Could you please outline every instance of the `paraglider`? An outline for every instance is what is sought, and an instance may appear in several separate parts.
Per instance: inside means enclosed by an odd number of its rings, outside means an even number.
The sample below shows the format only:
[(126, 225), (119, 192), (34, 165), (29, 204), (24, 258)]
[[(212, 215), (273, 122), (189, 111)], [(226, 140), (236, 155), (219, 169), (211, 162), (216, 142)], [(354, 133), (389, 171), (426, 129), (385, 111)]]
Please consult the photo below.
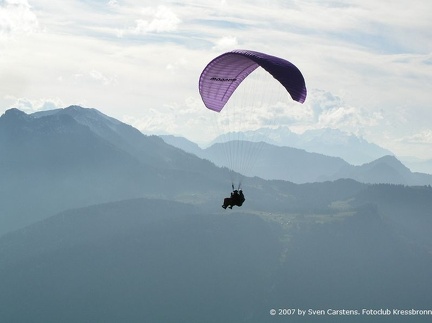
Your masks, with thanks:
[(199, 91), (205, 106), (209, 109), (217, 112), (221, 111), (241, 82), (259, 66), (263, 68), (282, 84), (294, 100), (301, 103), (305, 101), (307, 93), (304, 79), (299, 69), (287, 60), (255, 51), (245, 50), (235, 50), (221, 55), (211, 61), (204, 69), (201, 74), (199, 81)]
[[(199, 81), (199, 92), (206, 108), (219, 113), (223, 110), (230, 98), (244, 80), (259, 67), (263, 68), (267, 72), (284, 87), (293, 100), (302, 103), (306, 100), (307, 92), (303, 75), (297, 67), (285, 59), (254, 51), (248, 50), (234, 50), (223, 54), (215, 58), (205, 67), (200, 76)], [(230, 197), (224, 200), (223, 208), (232, 208), (233, 205), (241, 206), (245, 200), (239, 184), (238, 190), (234, 190), (234, 183), (232, 183), (233, 191)], [(242, 197), (238, 198), (241, 192)]]
[(230, 197), (224, 199), (224, 202), (222, 206), (225, 210), (228, 206), (231, 210), (233, 206), (238, 206), (238, 207), (242, 206), (242, 205), (245, 200), (244, 194), (243, 193), (241, 189), (239, 190), (235, 190), (232, 192)]

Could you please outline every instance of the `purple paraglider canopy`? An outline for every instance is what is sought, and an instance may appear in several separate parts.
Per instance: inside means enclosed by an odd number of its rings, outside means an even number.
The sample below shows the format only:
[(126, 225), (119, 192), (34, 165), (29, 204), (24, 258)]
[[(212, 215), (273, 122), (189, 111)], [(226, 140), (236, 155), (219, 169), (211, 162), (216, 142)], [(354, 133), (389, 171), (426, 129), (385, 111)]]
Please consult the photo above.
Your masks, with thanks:
[(291, 96), (293, 100), (303, 103), (306, 98), (307, 92), (304, 79), (299, 69), (287, 60), (255, 51), (245, 50), (235, 50), (223, 54), (210, 61), (201, 74), (199, 82), (199, 90), (203, 101), (206, 107), (217, 112), (221, 111), (233, 93), (243, 80), (259, 66), (263, 68), (282, 84)]

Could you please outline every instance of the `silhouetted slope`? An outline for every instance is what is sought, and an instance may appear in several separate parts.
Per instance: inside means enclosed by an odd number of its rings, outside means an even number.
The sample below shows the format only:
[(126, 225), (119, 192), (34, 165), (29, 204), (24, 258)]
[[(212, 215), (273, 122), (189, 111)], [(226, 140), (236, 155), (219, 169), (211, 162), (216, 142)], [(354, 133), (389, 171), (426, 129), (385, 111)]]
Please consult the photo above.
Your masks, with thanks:
[[(375, 207), (363, 206), (353, 216), (340, 221), (327, 222), (320, 225), (304, 225), (291, 236), (293, 243), (286, 256), (288, 260), (283, 264), (274, 292), (274, 306), (282, 307), (288, 302), (293, 308), (334, 309), (408, 309), (418, 309), (429, 308), (432, 298), (430, 294), (432, 285), (428, 277), (432, 264), (432, 259), (427, 249), (418, 246), (414, 248), (411, 241), (402, 238), (394, 228), (381, 218), (381, 214)], [(342, 322), (379, 322), (383, 319), (394, 322), (407, 322), (406, 317), (393, 315), (384, 318), (379, 316), (366, 317), (330, 317), (322, 318), (317, 322), (333, 322), (338, 319)], [(427, 322), (430, 317), (416, 317), (409, 318), (409, 322)]]
[(278, 260), (279, 250), (273, 226), (254, 216), (222, 217), (198, 214), (196, 209), (187, 205), (159, 200), (146, 200), (142, 199), (109, 204), (66, 212), (25, 229), (0, 238), (0, 269), (1, 281), (0, 310), (4, 321), (12, 322), (172, 322), (246, 322), (262, 314), (260, 304), (269, 285), (269, 280)]
[[(5, 322), (263, 322), (286, 321), (287, 317), (271, 317), (268, 312), (273, 308), (328, 309), (428, 309), (432, 300), (430, 274), (432, 259), (425, 245), (416, 245), (400, 233), (382, 214), (379, 207), (368, 203), (357, 206), (350, 215), (342, 215), (338, 212), (319, 214), (317, 209), (311, 214), (307, 209), (292, 213), (280, 214), (280, 218), (264, 215), (265, 220), (254, 215), (231, 212), (230, 217), (210, 214), (189, 205), (161, 200), (136, 199), (68, 211), (0, 238), (0, 311)], [(291, 322), (353, 322), (380, 321), (380, 316), (332, 316), (327, 314), (319, 317), (288, 317)], [(428, 322), (430, 317), (412, 316), (409, 322)], [(406, 322), (406, 317), (385, 317), (393, 322)]]
[(360, 205), (367, 203), (375, 206), (386, 221), (390, 225), (402, 236), (415, 245), (427, 246), (432, 251), (432, 237), (430, 233), (432, 232), (432, 188), (429, 186), (410, 187), (401, 185), (381, 185), (373, 185), (369, 186), (358, 194), (353, 204)]

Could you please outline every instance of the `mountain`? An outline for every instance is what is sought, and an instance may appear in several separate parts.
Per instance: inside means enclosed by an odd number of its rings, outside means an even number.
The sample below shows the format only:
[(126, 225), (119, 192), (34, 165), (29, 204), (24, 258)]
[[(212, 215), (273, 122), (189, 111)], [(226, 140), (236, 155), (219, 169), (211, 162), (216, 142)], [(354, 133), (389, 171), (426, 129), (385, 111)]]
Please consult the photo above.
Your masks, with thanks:
[(216, 143), (204, 149), (201, 148), (196, 144), (185, 138), (163, 135), (160, 137), (167, 143), (201, 158), (210, 160), (218, 166), (227, 167), (247, 176), (257, 176), (266, 179), (274, 179), (291, 181), (295, 183), (303, 183), (327, 180), (335, 173), (344, 167), (351, 166), (340, 158), (327, 156), (316, 153), (310, 153), (301, 149), (271, 145), (264, 142), (234, 141)]
[[(325, 322), (346, 321), (346, 316), (332, 310), (393, 309), (429, 309), (432, 285), (430, 278), (432, 241), (429, 234), (432, 222), (428, 214), (432, 199), (432, 189), (385, 185), (366, 186), (350, 181), (296, 185), (286, 190), (296, 199), (310, 193), (309, 203), (298, 204), (299, 209), (275, 213), (231, 212), (229, 216), (221, 216), (208, 209), (172, 201), (142, 198), (113, 202), (65, 211), (25, 228), (0, 237), (0, 311), (5, 322), (274, 322), (275, 318), (269, 314), (270, 309), (295, 309), (325, 310), (322, 316), (307, 315), (307, 321)], [(321, 191), (329, 199), (318, 208), (311, 210), (312, 195)], [(365, 322), (377, 316), (349, 315), (349, 321)], [(421, 315), (412, 315), (409, 322), (426, 322), (431, 318)], [(405, 322), (407, 317), (391, 314), (391, 322)], [(304, 322), (306, 318), (298, 315), (290, 316), (291, 322)], [(402, 204), (407, 208), (393, 213)]]
[(370, 162), (386, 155), (392, 155), (394, 154), (390, 151), (353, 134), (349, 134), (340, 130), (327, 128), (325, 129), (309, 130), (298, 136), (301, 138), (298, 146), (308, 151), (324, 154), (330, 156), (336, 156), (341, 158), (353, 165), (359, 165)]
[(215, 139), (212, 143), (220, 143), (234, 140), (239, 137), (243, 140), (256, 142), (263, 141), (272, 145), (296, 148), (329, 156), (341, 158), (353, 165), (359, 165), (370, 162), (386, 155), (393, 155), (391, 151), (369, 142), (363, 138), (337, 129), (328, 128), (312, 130), (308, 130), (300, 134), (292, 132), (286, 127), (280, 127), (273, 129), (261, 129), (239, 133), (231, 133), (222, 135)]
[(191, 153), (198, 156), (202, 155), (202, 150), (199, 145), (183, 137), (171, 135), (159, 135), (165, 142), (186, 152)]
[(365, 183), (382, 183), (412, 185), (432, 185), (432, 175), (416, 172), (412, 172), (395, 157), (390, 155), (383, 156), (371, 162), (358, 166), (352, 165), (338, 157), (333, 157), (321, 154), (308, 152), (302, 149), (273, 145), (263, 142), (236, 141), (217, 143), (204, 149), (184, 138), (162, 136), (163, 140), (174, 146), (196, 155), (201, 158), (210, 160), (217, 165), (227, 167), (248, 176), (257, 176), (267, 180), (276, 179), (291, 181), (296, 183), (319, 182), (346, 178)]
[(254, 142), (243, 142), (234, 141), (225, 143), (215, 144), (204, 150), (200, 157), (207, 158), (220, 166), (226, 166), (237, 172), (250, 176), (257, 176), (266, 179), (274, 179), (291, 181), (295, 183), (303, 183), (321, 181), (325, 180), (340, 169), (350, 165), (340, 158), (330, 157), (315, 153), (310, 153), (300, 149), (285, 147), (274, 146), (263, 142), (258, 143)]
[(64, 109), (59, 109), (37, 112), (30, 115), (36, 118), (42, 118), (48, 116), (68, 116), (74, 119), (78, 123), (89, 128), (94, 133), (115, 145), (119, 147), (123, 147), (130, 150), (134, 148), (134, 143), (142, 141), (143, 136), (138, 130), (130, 126), (106, 115), (95, 109), (89, 109), (78, 106), (71, 106)]
[(140, 196), (146, 189), (138, 182), (146, 180), (155, 184), (161, 181), (157, 178), (157, 173), (149, 169), (144, 169), (136, 159), (122, 151), (94, 133), (89, 128), (78, 123), (72, 118), (66, 115), (52, 115), (38, 119), (17, 110), (8, 110), (0, 119), (0, 172), (2, 179), (0, 202), (2, 210), (0, 218), (2, 231), (21, 226), (67, 208), (134, 196)]
[(394, 156), (385, 156), (372, 162), (359, 166), (352, 166), (343, 168), (331, 178), (333, 179), (342, 178), (350, 178), (365, 183), (385, 183), (394, 184), (417, 185), (428, 185), (432, 184), (432, 175), (420, 173), (413, 173)]
[(189, 154), (185, 154), (182, 150), (176, 149), (169, 145), (165, 145), (163, 141), (157, 136), (145, 136), (140, 131), (133, 127), (108, 116), (95, 109), (84, 108), (77, 106), (71, 106), (67, 108), (33, 113), (31, 116), (38, 119), (48, 116), (67, 116), (71, 118), (79, 124), (88, 128), (93, 133), (114, 146), (124, 151), (150, 166), (166, 169), (179, 169), (183, 170), (186, 167), (191, 167), (196, 170), (201, 168), (200, 161)]
[(417, 172), (423, 173), (432, 174), (432, 159), (427, 159), (425, 160), (413, 157), (410, 157), (405, 156), (401, 157), (402, 162), (406, 165), (411, 169), (415, 170)]
[[(95, 110), (73, 106), (68, 108), (32, 115), (28, 115), (16, 109), (7, 110), (0, 118), (0, 176), (2, 180), (0, 191), (0, 234), (38, 220), (66, 209), (116, 200), (146, 196), (195, 200), (199, 203), (214, 199), (213, 195), (220, 196), (227, 185), (224, 181), (226, 171), (219, 169), (211, 163), (166, 144), (160, 138), (153, 136), (145, 136), (135, 129), (106, 116)], [(217, 195), (213, 194), (214, 190), (219, 191)]]

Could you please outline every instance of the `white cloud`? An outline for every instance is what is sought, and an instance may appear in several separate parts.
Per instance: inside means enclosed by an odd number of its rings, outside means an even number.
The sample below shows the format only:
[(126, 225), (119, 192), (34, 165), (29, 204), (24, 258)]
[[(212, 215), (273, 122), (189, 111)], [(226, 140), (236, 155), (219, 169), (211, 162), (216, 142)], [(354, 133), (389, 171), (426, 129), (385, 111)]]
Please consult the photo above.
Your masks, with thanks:
[(97, 81), (101, 83), (103, 85), (107, 85), (114, 84), (118, 83), (116, 79), (116, 76), (108, 76), (101, 72), (97, 70), (91, 69), (88, 74), (92, 79)]
[(150, 7), (142, 9), (141, 14), (142, 18), (136, 20), (136, 25), (132, 31), (133, 33), (138, 34), (155, 33), (172, 32), (177, 30), (179, 25), (181, 21), (178, 17), (174, 12), (174, 11), (166, 6), (161, 5), (157, 7)]
[(10, 106), (10, 108), (16, 108), (21, 110), (27, 113), (32, 113), (37, 111), (50, 110), (64, 107), (64, 103), (58, 98), (35, 99), (35, 100), (30, 99), (26, 98), (18, 98), (10, 97), (8, 99), (14, 102)]
[(375, 113), (371, 114), (363, 109), (352, 107), (339, 107), (334, 109), (326, 111), (320, 115), (318, 123), (315, 127), (322, 128), (337, 128), (358, 135), (364, 135), (368, 128), (374, 127), (380, 124), (382, 117), (379, 113)]
[(112, 8), (118, 8), (119, 6), (119, 4), (117, 0), (109, 0), (108, 2), (108, 6)]
[(189, 62), (188, 61), (185, 57), (180, 57), (174, 61), (170, 62), (166, 65), (166, 69), (172, 73), (178, 73), (178, 71), (187, 66)]
[(359, 135), (363, 135), (368, 128), (374, 127), (382, 123), (383, 117), (381, 111), (376, 111), (370, 112), (365, 109), (348, 105), (339, 97), (327, 91), (321, 90), (310, 90), (308, 101), (306, 104), (312, 111), (312, 118), (308, 120), (303, 120), (304, 125), (308, 128), (338, 128), (345, 131)]
[(214, 50), (221, 51), (228, 51), (234, 49), (236, 49), (238, 46), (238, 41), (236, 37), (234, 36), (224, 36), (216, 41), (215, 45), (213, 48)]
[(13, 36), (17, 34), (34, 32), (39, 29), (39, 25), (38, 20), (27, 0), (5, 0), (0, 3), (0, 37), (9, 37)]
[(398, 140), (406, 144), (414, 144), (427, 145), (431, 147), (432, 149), (432, 129), (426, 129), (411, 135), (402, 138)]

